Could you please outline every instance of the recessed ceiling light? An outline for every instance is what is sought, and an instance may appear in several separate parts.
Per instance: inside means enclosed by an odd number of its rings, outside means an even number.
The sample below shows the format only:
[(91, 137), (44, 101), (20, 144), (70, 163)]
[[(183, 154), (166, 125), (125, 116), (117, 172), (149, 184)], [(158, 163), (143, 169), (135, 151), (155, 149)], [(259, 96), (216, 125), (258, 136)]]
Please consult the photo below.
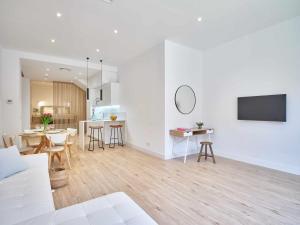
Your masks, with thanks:
[(80, 72), (77, 74), (82, 75), (82, 73)]
[(76, 77), (75, 75), (74, 79), (78, 79), (77, 75)]
[(118, 32), (118, 30), (115, 29), (114, 32), (116, 35)]
[(111, 4), (113, 1), (114, 0), (102, 0), (106, 3)]
[(62, 15), (60, 12), (57, 12), (56, 15), (59, 19)]
[(45, 68), (47, 69), (45, 70), (49, 72), (51, 70), (49, 68)]
[(96, 52), (100, 52), (100, 49), (96, 49)]
[(55, 43), (56, 40), (55, 39), (51, 39), (51, 43)]
[(47, 73), (43, 76), (48, 77), (49, 75)]
[(198, 17), (197, 20), (199, 22), (201, 22), (202, 21), (202, 17)]

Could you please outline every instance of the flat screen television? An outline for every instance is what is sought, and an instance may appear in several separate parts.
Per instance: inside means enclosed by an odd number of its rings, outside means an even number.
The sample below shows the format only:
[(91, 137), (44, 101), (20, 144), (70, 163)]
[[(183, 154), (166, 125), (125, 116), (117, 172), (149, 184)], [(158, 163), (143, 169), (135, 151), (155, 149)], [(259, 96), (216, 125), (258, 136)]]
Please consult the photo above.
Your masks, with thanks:
[(254, 96), (248, 97), (238, 97), (238, 120), (244, 120), (267, 121), (273, 121), (286, 122), (286, 94), (281, 94), (277, 95)]

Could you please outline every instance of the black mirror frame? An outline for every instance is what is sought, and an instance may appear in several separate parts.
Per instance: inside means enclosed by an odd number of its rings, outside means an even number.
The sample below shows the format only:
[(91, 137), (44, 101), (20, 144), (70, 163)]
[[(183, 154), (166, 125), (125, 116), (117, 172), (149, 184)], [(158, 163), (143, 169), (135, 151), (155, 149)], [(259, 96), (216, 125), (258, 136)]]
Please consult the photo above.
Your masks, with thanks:
[[(175, 105), (178, 111), (182, 114), (187, 115), (193, 112), (197, 101), (197, 99), (194, 91), (193, 88), (188, 85), (184, 84), (186, 85), (182, 85), (178, 87), (175, 93), (174, 99)], [(182, 112), (179, 108), (176, 102), (176, 97), (178, 92), (180, 88), (182, 88), (183, 87), (187, 87), (191, 89), (193, 93), (195, 99), (193, 107), (189, 112)]]

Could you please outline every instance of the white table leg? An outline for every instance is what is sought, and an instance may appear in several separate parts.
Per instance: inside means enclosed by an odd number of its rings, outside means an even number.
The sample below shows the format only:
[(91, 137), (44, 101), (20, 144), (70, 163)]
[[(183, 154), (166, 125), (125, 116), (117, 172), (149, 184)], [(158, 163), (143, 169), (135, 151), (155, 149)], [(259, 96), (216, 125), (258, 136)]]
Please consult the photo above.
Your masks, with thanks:
[(196, 135), (196, 143), (197, 153), (198, 151), (199, 149), (200, 151), (200, 144), (199, 139), (199, 135)]
[(172, 151), (171, 149), (172, 153), (172, 157), (174, 157), (174, 147), (175, 137), (172, 137)]
[(82, 148), (84, 153), (85, 149), (85, 123), (83, 123), (83, 134), (82, 139), (83, 137), (82, 143)]
[(189, 137), (188, 135), (187, 140), (186, 147), (184, 159), (184, 163), (186, 163), (187, 154), (189, 146)]
[(84, 150), (85, 144), (85, 122), (81, 121), (79, 127), (79, 132), (80, 146), (83, 152), (85, 149)]

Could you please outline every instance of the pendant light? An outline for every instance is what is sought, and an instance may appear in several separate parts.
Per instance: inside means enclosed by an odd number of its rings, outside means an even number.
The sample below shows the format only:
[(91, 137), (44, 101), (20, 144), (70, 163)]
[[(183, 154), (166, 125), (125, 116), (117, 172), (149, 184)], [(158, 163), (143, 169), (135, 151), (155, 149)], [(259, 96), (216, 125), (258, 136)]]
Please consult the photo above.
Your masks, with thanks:
[(86, 69), (87, 68), (86, 74), (87, 78), (86, 76), (87, 83), (86, 94), (87, 101), (89, 101), (89, 95), (88, 80), (88, 69), (89, 57), (86, 58), (87, 65)]
[(101, 58), (100, 62), (101, 66), (100, 77), (101, 75), (100, 79), (101, 83), (100, 84), (100, 101), (104, 100), (103, 99), (103, 95), (102, 84), (103, 68), (103, 63), (102, 65), (103, 60)]

